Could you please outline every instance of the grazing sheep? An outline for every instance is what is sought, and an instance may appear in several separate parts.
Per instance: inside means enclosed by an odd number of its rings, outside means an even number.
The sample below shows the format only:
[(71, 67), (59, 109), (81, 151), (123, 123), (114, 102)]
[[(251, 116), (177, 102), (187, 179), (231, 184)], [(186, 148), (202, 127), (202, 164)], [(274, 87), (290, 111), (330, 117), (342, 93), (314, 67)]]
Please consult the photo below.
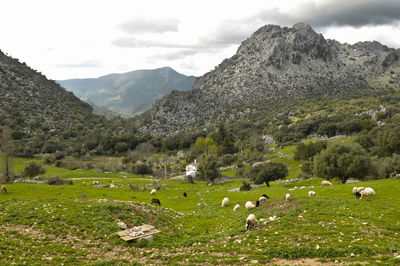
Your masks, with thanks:
[(291, 195), (291, 194), (287, 193), (285, 197), (287, 202), (288, 200), (289, 202)]
[(309, 191), (308, 194), (308, 196), (316, 196), (317, 195), (315, 191)]
[(252, 209), (256, 207), (256, 202), (253, 203), (252, 201), (247, 201), (245, 204), (245, 208), (249, 210), (250, 209)]
[(98, 181), (93, 181), (93, 185), (99, 185), (101, 183)]
[(362, 190), (364, 190), (364, 187), (353, 187), (352, 192), (354, 195), (358, 192), (359, 193), (361, 193)]
[(152, 189), (150, 193), (152, 195), (156, 193), (156, 189)]
[(332, 186), (332, 183), (326, 180), (325, 180), (321, 182), (322, 186)]
[(1, 186), (1, 191), (6, 194), (7, 192), (6, 186), (4, 185)]
[(251, 227), (255, 228), (253, 227), (255, 227), (257, 222), (256, 218), (254, 214), (251, 214), (247, 217), (246, 222), (245, 229), (247, 230)]
[(268, 201), (266, 200), (269, 199), (269, 197), (265, 194), (263, 194), (259, 199), (260, 202)]
[(374, 190), (372, 188), (368, 187), (364, 189), (359, 193), (361, 194), (361, 198), (363, 198), (365, 196), (374, 196), (376, 194)]
[(228, 206), (229, 202), (229, 198), (225, 197), (222, 202), (221, 206), (224, 207)]
[(160, 206), (161, 205), (160, 200), (156, 198), (152, 198), (151, 204), (158, 204)]
[(185, 191), (183, 194), (184, 197), (187, 197), (187, 193)]
[(356, 199), (360, 199), (361, 195), (361, 193), (356, 191), (356, 194), (355, 192)]
[(233, 209), (233, 211), (239, 211), (237, 210), (241, 207), (240, 206), (239, 204), (236, 204)]

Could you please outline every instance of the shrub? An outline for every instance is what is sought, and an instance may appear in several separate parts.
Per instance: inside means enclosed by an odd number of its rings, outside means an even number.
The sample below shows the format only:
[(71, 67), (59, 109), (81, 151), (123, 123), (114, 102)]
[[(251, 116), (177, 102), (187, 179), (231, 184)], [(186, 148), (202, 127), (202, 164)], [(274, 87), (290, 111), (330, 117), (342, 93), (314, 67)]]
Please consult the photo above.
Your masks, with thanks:
[(236, 159), (234, 155), (230, 154), (225, 154), (225, 155), (221, 157), (220, 161), (223, 166), (232, 164)]
[(329, 179), (337, 177), (345, 184), (346, 180), (351, 177), (360, 178), (372, 172), (372, 165), (367, 153), (358, 143), (348, 143), (340, 142), (327, 146), (329, 147), (314, 158), (314, 174), (320, 177)]
[(252, 188), (251, 184), (248, 182), (243, 180), (242, 182), (242, 186), (238, 189), (241, 191), (250, 191)]
[(40, 174), (44, 174), (46, 171), (46, 169), (42, 167), (42, 166), (37, 163), (33, 161), (26, 165), (22, 173), (22, 176), (26, 177), (30, 177), (31, 178), (36, 176)]
[(288, 170), (286, 166), (284, 164), (276, 162), (268, 162), (263, 164), (255, 165), (257, 166), (251, 168), (249, 174), (254, 182), (257, 184), (262, 184), (265, 182), (269, 188), (269, 182), (272, 181), (284, 178), (288, 175)]
[(198, 169), (198, 177), (204, 180), (207, 180), (213, 183), (215, 179), (219, 178), (219, 172), (217, 168), (217, 160), (215, 156), (206, 156), (208, 157), (203, 157), (201, 161), (200, 162)]
[(149, 165), (142, 163), (135, 163), (131, 168), (131, 173), (140, 175), (153, 174), (153, 170), (152, 169)]
[(50, 185), (61, 185), (66, 184), (73, 185), (73, 182), (70, 180), (64, 180), (58, 176), (53, 176), (55, 177), (52, 177), (47, 180), (47, 184)]
[(42, 157), (43, 163), (46, 164), (53, 164), (55, 161), (55, 157), (54, 159), (53, 155), (49, 154), (44, 154)]
[(301, 170), (305, 173), (309, 175), (312, 175), (313, 171), (313, 162), (311, 161), (307, 161), (303, 163), (301, 167)]

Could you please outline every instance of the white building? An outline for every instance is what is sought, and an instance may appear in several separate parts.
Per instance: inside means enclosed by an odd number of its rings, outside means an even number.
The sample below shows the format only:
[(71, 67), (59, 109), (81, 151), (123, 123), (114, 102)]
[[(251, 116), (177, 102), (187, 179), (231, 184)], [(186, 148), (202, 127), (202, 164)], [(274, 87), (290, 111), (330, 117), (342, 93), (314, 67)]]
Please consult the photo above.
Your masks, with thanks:
[(186, 166), (186, 176), (188, 176), (195, 177), (197, 173), (198, 168), (198, 164), (195, 159), (194, 163), (192, 163)]

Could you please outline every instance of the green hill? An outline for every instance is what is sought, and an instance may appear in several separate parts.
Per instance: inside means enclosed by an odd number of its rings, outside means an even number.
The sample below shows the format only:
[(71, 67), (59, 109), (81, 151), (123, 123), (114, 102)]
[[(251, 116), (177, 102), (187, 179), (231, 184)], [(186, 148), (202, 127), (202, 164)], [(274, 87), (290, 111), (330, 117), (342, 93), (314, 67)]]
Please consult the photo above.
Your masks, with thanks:
[(88, 99), (98, 106), (104, 106), (116, 112), (128, 115), (134, 115), (142, 112), (146, 110), (159, 99), (171, 92), (173, 90), (185, 91), (191, 88), (195, 80), (195, 76), (185, 76), (168, 67), (151, 70), (139, 70), (121, 74), (111, 74), (97, 78), (83, 79), (74, 79), (57, 81), (60, 85), (69, 90), (79, 97)]

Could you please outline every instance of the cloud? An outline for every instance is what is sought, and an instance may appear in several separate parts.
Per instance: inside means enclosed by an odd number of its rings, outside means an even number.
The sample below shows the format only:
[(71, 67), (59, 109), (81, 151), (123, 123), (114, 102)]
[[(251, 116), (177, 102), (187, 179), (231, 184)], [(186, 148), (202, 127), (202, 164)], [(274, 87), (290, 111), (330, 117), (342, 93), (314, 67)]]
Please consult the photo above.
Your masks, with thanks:
[(98, 61), (92, 60), (88, 60), (83, 62), (78, 63), (74, 63), (60, 64), (56, 65), (56, 67), (69, 68), (94, 68), (102, 66), (102, 64)]
[(173, 32), (177, 32), (178, 28), (179, 20), (171, 18), (155, 19), (150, 19), (143, 17), (139, 17), (135, 19), (121, 24), (119, 27), (121, 29), (127, 33), (131, 34), (144, 33), (156, 33)]
[(283, 12), (277, 9), (265, 10), (249, 19), (256, 20), (283, 25), (290, 25), (299, 22), (304, 22), (318, 28), (333, 26), (350, 26), (354, 27), (388, 25), (392, 25), (400, 20), (400, 4), (398, 0), (330, 0), (320, 3), (313, 1), (304, 2), (302, 5), (297, 6), (292, 10), (288, 12)]
[(112, 44), (118, 47), (135, 48), (148, 48), (152, 47), (167, 48), (189, 48), (192, 46), (188, 45), (185, 45), (173, 43), (168, 43), (160, 41), (148, 40), (144, 40), (138, 39), (134, 37), (121, 37), (123, 38), (119, 38), (112, 41)]

